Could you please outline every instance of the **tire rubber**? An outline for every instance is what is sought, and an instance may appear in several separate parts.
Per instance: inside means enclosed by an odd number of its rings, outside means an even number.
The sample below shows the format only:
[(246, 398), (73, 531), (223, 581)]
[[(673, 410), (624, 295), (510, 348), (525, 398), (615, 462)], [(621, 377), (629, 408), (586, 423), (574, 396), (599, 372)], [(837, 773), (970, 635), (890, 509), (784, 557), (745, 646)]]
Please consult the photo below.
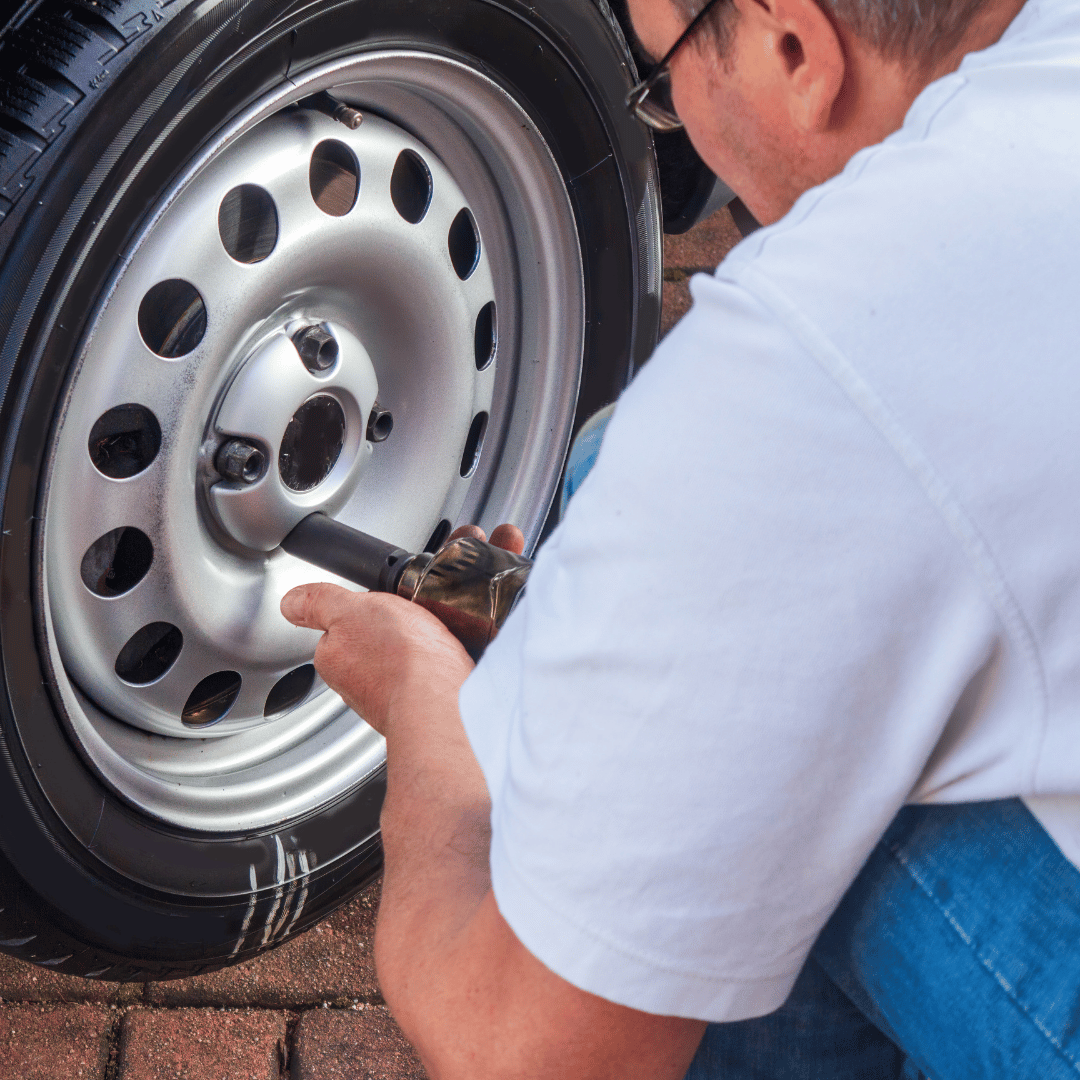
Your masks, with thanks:
[[(30, 0), (0, 8), (0, 731), (0, 950), (65, 973), (119, 981), (183, 977), (245, 960), (311, 926), (361, 889), (382, 866), (377, 824), (385, 779), (381, 769), (335, 803), (254, 834), (190, 834), (145, 816), (104, 783), (82, 757), (65, 723), (42, 641), (38, 519), (44, 458), (71, 360), (110, 274), (162, 193), (215, 131), (293, 73), (365, 48), (424, 47), (473, 62), (508, 89), (532, 116), (559, 162), (576, 216), (585, 266), (587, 331), (579, 421), (614, 398), (653, 349), (659, 322), (660, 256), (655, 161), (647, 133), (627, 116), (622, 102), (633, 75), (624, 40), (606, 7), (583, 0), (127, 0)], [(285, 868), (299, 851), (310, 857), (308, 874), (289, 877)]]
[[(685, 131), (680, 129), (673, 132), (653, 134), (661, 194), (663, 228), (665, 233), (674, 235), (683, 234), (699, 222), (708, 206), (717, 177), (700, 157)], [(621, 27), (634, 68), (642, 78), (648, 75), (655, 65), (642, 50), (633, 29), (627, 0), (611, 0), (612, 15)]]

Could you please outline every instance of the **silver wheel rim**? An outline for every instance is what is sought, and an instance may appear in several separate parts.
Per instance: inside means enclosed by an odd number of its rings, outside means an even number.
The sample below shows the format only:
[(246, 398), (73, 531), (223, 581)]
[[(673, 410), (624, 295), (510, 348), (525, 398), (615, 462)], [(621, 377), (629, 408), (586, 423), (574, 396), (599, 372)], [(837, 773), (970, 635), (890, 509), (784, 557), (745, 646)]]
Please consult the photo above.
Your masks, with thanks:
[[(396, 51), (364, 54), (325, 66), (270, 96), (232, 124), (183, 175), (148, 222), (106, 292), (77, 361), (53, 440), (45, 501), (44, 588), (47, 637), (69, 726), (92, 765), (117, 792), (147, 813), (181, 827), (216, 833), (264, 827), (305, 814), (344, 793), (382, 766), (383, 741), (309, 671), (317, 634), (287, 626), (277, 609), (290, 586), (326, 577), (275, 548), (292, 523), (316, 508), (407, 548), (420, 549), (444, 523), (518, 521), (534, 541), (546, 515), (571, 431), (583, 350), (584, 295), (574, 219), (556, 163), (528, 116), (493, 82), (465, 65), (431, 53)], [(289, 419), (313, 399), (345, 420), (340, 453), (310, 491), (290, 490), (277, 460)], [(206, 330), (199, 337), (197, 304), (167, 320), (164, 340), (154, 328), (161, 282), (186, 281), (203, 303)], [(221, 478), (220, 445), (238, 438), (265, 451), (255, 483)], [(403, 155), (421, 160), (431, 181), (425, 212), (391, 192), (395, 167)], [(308, 370), (291, 338), (303, 326), (317, 326), (336, 341), (337, 357), (325, 370)], [(312, 95), (327, 90), (365, 115), (356, 129), (310, 106)], [(135, 440), (110, 433), (134, 422), (120, 406), (147, 409), (160, 431), (156, 453), (149, 420)], [(376, 400), (394, 416), (391, 436), (374, 446), (365, 425)], [(337, 203), (319, 203), (325, 158), (331, 160)], [(240, 229), (223, 207), (256, 207)], [(358, 174), (358, 192), (348, 204), (349, 154)], [(115, 447), (143, 447), (127, 466)], [(168, 300), (179, 311), (191, 296), (181, 291)]]

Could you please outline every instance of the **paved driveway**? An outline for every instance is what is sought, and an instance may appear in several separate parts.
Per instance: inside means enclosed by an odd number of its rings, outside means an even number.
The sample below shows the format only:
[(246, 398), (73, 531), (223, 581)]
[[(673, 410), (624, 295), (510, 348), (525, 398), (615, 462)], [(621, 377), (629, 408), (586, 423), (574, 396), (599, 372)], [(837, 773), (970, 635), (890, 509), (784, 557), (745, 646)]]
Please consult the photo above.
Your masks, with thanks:
[[(381, 1001), (372, 956), (372, 935), (379, 894), (377, 884), (340, 911), (298, 939), (240, 967), (179, 981), (143, 985), (102, 983), (52, 973), (0, 954), (0, 1080), (400, 1080), (418, 1080), (426, 1075)], [(665, 331), (689, 308), (688, 277), (697, 270), (711, 271), (739, 237), (725, 210), (684, 236), (666, 239), (663, 318)]]

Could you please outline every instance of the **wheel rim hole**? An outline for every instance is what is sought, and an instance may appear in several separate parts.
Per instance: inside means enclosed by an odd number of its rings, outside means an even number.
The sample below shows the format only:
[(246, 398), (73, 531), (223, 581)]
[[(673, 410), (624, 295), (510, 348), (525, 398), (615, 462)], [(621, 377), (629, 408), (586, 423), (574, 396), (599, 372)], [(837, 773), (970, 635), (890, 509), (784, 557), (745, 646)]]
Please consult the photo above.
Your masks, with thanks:
[(93, 426), (88, 441), (88, 452), (95, 467), (104, 475), (112, 479), (126, 479), (144, 471), (154, 460), (161, 446), (161, 428), (156, 418), (150, 410), (139, 404), (129, 403), (114, 407), (100, 416)]
[(480, 240), (473, 215), (467, 208), (463, 208), (453, 220), (448, 235), (448, 248), (452, 264), (456, 273), (461, 280), (467, 280), (474, 271), (478, 263), (480, 254)]
[(313, 665), (306, 664), (287, 673), (273, 687), (267, 697), (263, 715), (268, 718), (285, 712), (297, 706), (305, 700), (310, 692), (314, 683), (316, 673)]
[(265, 189), (256, 185), (246, 184), (234, 188), (227, 193), (220, 206), (218, 216), (219, 235), (228, 254), (239, 263), (252, 264), (265, 260), (275, 247), (278, 237), (278, 217), (273, 199)]
[(344, 412), (339, 402), (329, 395), (316, 395), (303, 404), (290, 420), (280, 446), (278, 464), (282, 481), (291, 491), (304, 492), (313, 489), (330, 474), (340, 455), (345, 441), (346, 423)]
[(434, 553), (440, 549), (446, 541), (451, 531), (451, 522), (446, 519), (442, 519), (435, 528), (428, 541), (422, 551), (429, 553)]
[(104, 597), (115, 597), (127, 592), (140, 582), (149, 570), (153, 559), (153, 545), (145, 533), (134, 527), (122, 527), (108, 532), (93, 543), (84, 554), (81, 564), (81, 576), (86, 587), (96, 595)]
[(173, 665), (180, 654), (183, 644), (182, 632), (175, 626), (166, 622), (155, 622), (146, 625), (136, 631), (121, 650), (115, 663), (115, 673), (125, 682), (136, 685), (146, 685), (164, 676)]
[(201, 680), (189, 695), (180, 718), (184, 724), (191, 727), (205, 727), (224, 719), (238, 697), (243, 682), (240, 674), (232, 670), (216, 672)]
[(474, 335), (475, 361), (477, 370), (483, 370), (489, 366), (495, 357), (497, 341), (497, 329), (495, 304), (492, 300), (480, 310), (476, 320)]
[(430, 171), (421, 157), (411, 150), (403, 150), (398, 156), (392, 173), (390, 189), (392, 202), (400, 215), (409, 223), (417, 224), (424, 218), (429, 207), (432, 195), (432, 180)]
[(195, 287), (183, 279), (170, 279), (156, 284), (145, 294), (139, 308), (138, 323), (141, 336), (149, 349), (163, 358), (174, 359), (187, 355), (201, 343), (207, 327), (207, 314), (203, 299)]
[(325, 140), (318, 144), (312, 154), (309, 169), (309, 183), (312, 196), (318, 208), (328, 215), (338, 217), (346, 215), (354, 206), (358, 196), (360, 181), (360, 167), (354, 154), (348, 146), (338, 140)]
[(461, 477), (469, 477), (474, 471), (479, 460), (489, 414), (480, 411), (473, 419), (466, 441), (461, 461), (460, 472)]

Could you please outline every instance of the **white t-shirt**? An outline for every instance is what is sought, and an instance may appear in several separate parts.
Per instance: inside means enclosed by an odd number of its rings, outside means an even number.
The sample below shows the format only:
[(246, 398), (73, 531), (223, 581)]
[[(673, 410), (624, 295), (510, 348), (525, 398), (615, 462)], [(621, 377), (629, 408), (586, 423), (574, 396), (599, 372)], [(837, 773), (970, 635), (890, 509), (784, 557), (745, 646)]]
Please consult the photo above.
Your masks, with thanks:
[(577, 987), (650, 1012), (728, 1021), (767, 1013), (783, 1003), (818, 932), (904, 802), (964, 802), (1023, 795), (1074, 862), (1080, 853), (1080, 62), (1080, 0), (1030, 0), (1001, 40), (919, 95), (899, 132), (855, 156), (841, 175), (804, 195), (782, 221), (747, 238), (711, 276), (693, 279), (694, 306), (622, 397), (596, 465), (537, 561), (526, 597), (461, 692), (462, 714), (493, 799), (492, 877), (498, 907), (527, 948)]

